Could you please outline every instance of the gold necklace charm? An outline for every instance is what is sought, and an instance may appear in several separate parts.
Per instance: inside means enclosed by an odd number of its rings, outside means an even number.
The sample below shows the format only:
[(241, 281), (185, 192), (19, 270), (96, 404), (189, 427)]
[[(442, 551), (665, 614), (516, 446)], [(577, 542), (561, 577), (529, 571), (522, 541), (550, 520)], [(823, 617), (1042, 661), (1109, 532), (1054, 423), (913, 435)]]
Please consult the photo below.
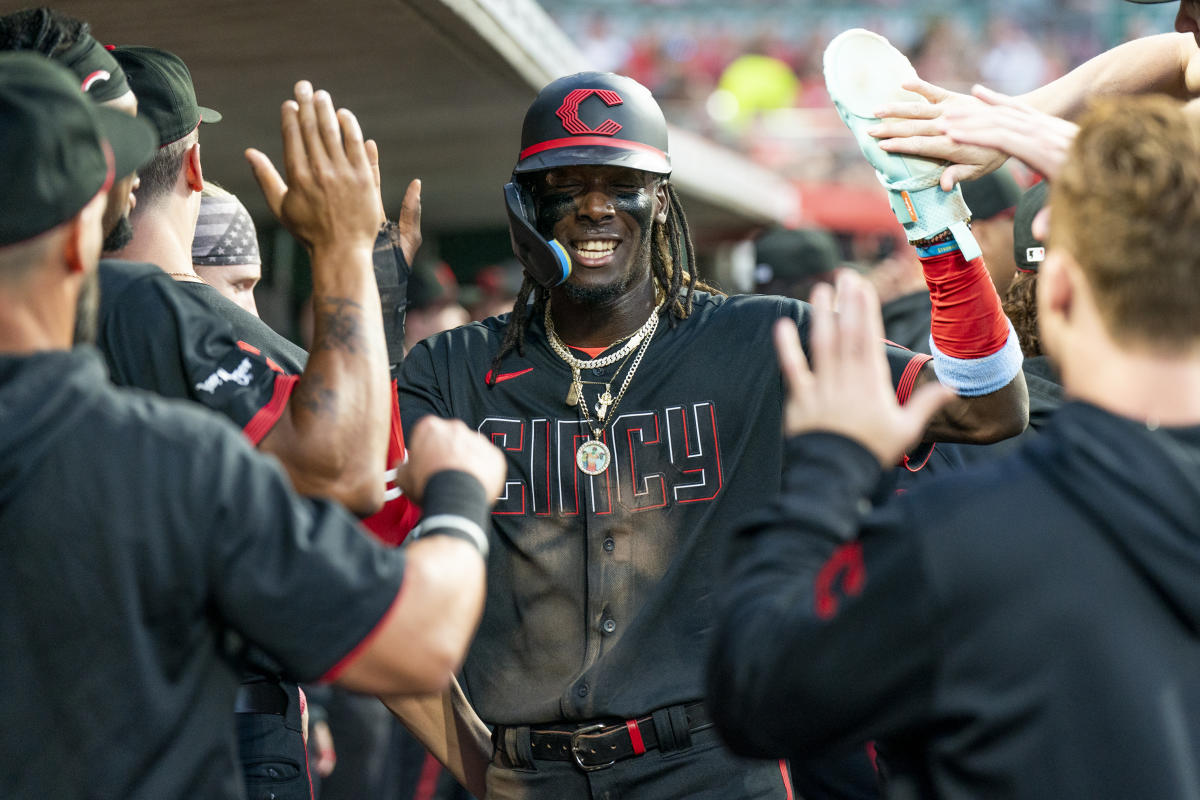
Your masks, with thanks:
[(613, 403), (613, 398), (610, 392), (610, 386), (606, 383), (604, 392), (599, 397), (597, 401), (596, 416), (598, 421), (604, 422), (608, 409)]
[(611, 461), (611, 454), (607, 446), (601, 441), (594, 439), (588, 439), (580, 445), (576, 453), (576, 463), (580, 470), (590, 476), (600, 475), (607, 469)]
[[(572, 355), (564, 342), (557, 336), (547, 301), (545, 313), (545, 327), (550, 348), (572, 368), (572, 379), (566, 400), (568, 405), (577, 407), (590, 434), (576, 450), (576, 463), (579, 469), (591, 477), (604, 473), (612, 462), (611, 452), (603, 440), (606, 422), (615, 411), (625, 394), (645, 354), (657, 328), (659, 316), (656, 308), (647, 321), (620, 350), (611, 355), (585, 362)], [(611, 395), (611, 383), (605, 383), (604, 391), (597, 397), (596, 424), (593, 423), (587, 399), (583, 395), (581, 369), (606, 366), (630, 355), (634, 358), (615, 398)], [(618, 375), (623, 364), (616, 369)]]

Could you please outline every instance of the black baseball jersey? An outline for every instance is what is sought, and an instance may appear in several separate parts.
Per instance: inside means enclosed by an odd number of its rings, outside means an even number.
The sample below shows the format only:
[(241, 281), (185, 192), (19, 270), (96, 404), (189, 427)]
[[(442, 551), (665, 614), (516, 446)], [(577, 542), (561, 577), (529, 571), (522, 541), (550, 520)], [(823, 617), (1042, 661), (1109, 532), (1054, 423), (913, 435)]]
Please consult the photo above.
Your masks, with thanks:
[(239, 342), (228, 322), (201, 298), (193, 295), (155, 265), (104, 259), (99, 264), (100, 298), (97, 345), (105, 356), (111, 378), (116, 385), (141, 388), (168, 397), (193, 400), (231, 419), (255, 445), (267, 434), (283, 412), (298, 377), (284, 373), (281, 365), (261, 353), (262, 339), (253, 343)]
[[(100, 263), (100, 304), (97, 344), (104, 355), (114, 384), (145, 389), (163, 396), (195, 401), (225, 416), (239, 426), (250, 441), (258, 445), (282, 414), (308, 359), (304, 351), (206, 284), (176, 282), (155, 265), (104, 259)], [(389, 481), (385, 507), (364, 522), (385, 542), (398, 545), (419, 517), (419, 509), (400, 494)], [(386, 466), (381, 464), (380, 471), (404, 458), (404, 444), (398, 408), (394, 403)], [(376, 269), (401, 258), (391, 253), (400, 246), (384, 230), (375, 251)], [(403, 318), (401, 310), (397, 329), (403, 333)]]
[[(523, 358), (515, 352), (505, 358), (491, 390), (484, 384), (508, 317), (493, 318), (431, 337), (410, 351), (401, 374), (400, 405), (406, 426), (430, 413), (461, 419), (490, 438), (508, 456), (509, 478), (494, 511), (486, 612), (464, 668), (465, 687), (482, 718), (489, 723), (524, 724), (609, 717), (632, 718), (663, 707), (696, 700), (703, 696), (703, 656), (713, 622), (712, 582), (720, 567), (715, 538), (747, 509), (768, 503), (779, 487), (782, 465), (781, 412), (784, 395), (770, 330), (780, 316), (795, 318), (806, 341), (808, 320), (805, 304), (779, 297), (745, 296), (726, 298), (697, 292), (692, 317), (673, 326), (663, 319), (603, 438), (612, 451), (612, 465), (593, 478), (576, 467), (575, 452), (587, 432), (578, 410), (565, 404), (572, 371), (548, 346), (540, 309), (532, 315)], [(910, 388), (924, 359), (894, 347), (888, 350), (897, 384)], [(582, 376), (586, 382), (611, 381), (619, 364)], [(600, 385), (585, 385), (585, 398), (594, 406)]]
[(1157, 428), (1082, 403), (1065, 404), (1043, 432), (1009, 457), (924, 485), (869, 511), (880, 472), (874, 457), (857, 443), (831, 434), (810, 434), (789, 440), (785, 492), (757, 514), (751, 507), (731, 540), (710, 679), (709, 704), (731, 747), (745, 755), (778, 757), (873, 738), (886, 742), (892, 797), (1065, 799), (1196, 798), (1200, 762), (1200, 554), (1200, 427)]
[(176, 285), (202, 303), (213, 313), (226, 321), (230, 326), (239, 344), (245, 349), (246, 344), (266, 357), (269, 366), (279, 372), (290, 374), (301, 374), (307, 362), (308, 355), (303, 349), (274, 330), (259, 318), (232, 302), (209, 284), (190, 281), (179, 281)]
[(272, 656), (295, 679), (319, 679), (356, 651), (394, 604), (403, 576), (405, 553), (378, 545), (336, 503), (298, 498), (275, 460), (258, 455), (235, 429), (192, 404), (112, 388), (93, 349), (0, 358), (0, 564), (5, 565), (0, 587), (0, 682), (5, 687), (0, 742), (0, 796), (28, 798), (241, 798), (232, 713), (242, 646), (251, 643)]

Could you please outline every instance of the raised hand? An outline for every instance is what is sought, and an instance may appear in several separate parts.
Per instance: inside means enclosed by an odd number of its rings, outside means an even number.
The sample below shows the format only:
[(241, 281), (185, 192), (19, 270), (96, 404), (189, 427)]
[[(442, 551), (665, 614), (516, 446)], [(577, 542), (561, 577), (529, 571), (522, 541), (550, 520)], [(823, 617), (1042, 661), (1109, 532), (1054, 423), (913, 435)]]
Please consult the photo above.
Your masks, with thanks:
[(1010, 96), (976, 85), (971, 93), (983, 103), (946, 109), (939, 125), (949, 138), (961, 145), (990, 148), (1016, 158), (1051, 181), (1057, 177), (1079, 128), (1075, 123), (1046, 114)]
[(281, 109), (285, 180), (266, 155), (253, 148), (245, 152), (270, 209), (293, 236), (311, 249), (349, 246), (371, 248), (379, 225), (380, 207), (377, 188), (360, 126), (352, 113), (345, 109), (335, 111), (329, 92), (315, 91), (309, 81), (300, 81), (294, 86), (295, 100), (286, 100)]
[(918, 79), (902, 84), (902, 88), (918, 93), (927, 99), (929, 103), (911, 102), (900, 102), (883, 105), (873, 113), (883, 121), (867, 130), (869, 134), (881, 140), (878, 147), (888, 152), (922, 156), (951, 162), (940, 178), (940, 186), (948, 192), (960, 181), (974, 179), (999, 168), (1007, 158), (1005, 154), (992, 148), (975, 146), (955, 141), (944, 133), (942, 116), (949, 112), (981, 106), (983, 101), (975, 97), (950, 91), (922, 80)]
[(954, 396), (950, 390), (934, 382), (919, 387), (904, 407), (897, 403), (883, 346), (883, 330), (878, 299), (869, 282), (848, 270), (841, 272), (837, 282), (838, 313), (833, 312), (834, 289), (822, 283), (812, 292), (812, 320), (809, 343), (812, 369), (802, 350), (794, 321), (784, 318), (776, 324), (774, 339), (787, 393), (784, 411), (784, 434), (790, 436), (808, 432), (827, 431), (854, 439), (874, 454), (884, 468), (894, 466), (907, 448), (919, 440), (933, 414)]
[[(406, 189), (397, 223), (401, 250), (407, 264), (412, 265), (416, 254), (423, 241), (421, 231), (421, 191), (422, 185), (420, 179), (413, 179)], [(368, 159), (371, 166), (379, 201), (378, 208), (378, 217), (380, 225), (388, 221), (382, 198), (381, 177), (378, 146), (373, 139), (365, 142)]]

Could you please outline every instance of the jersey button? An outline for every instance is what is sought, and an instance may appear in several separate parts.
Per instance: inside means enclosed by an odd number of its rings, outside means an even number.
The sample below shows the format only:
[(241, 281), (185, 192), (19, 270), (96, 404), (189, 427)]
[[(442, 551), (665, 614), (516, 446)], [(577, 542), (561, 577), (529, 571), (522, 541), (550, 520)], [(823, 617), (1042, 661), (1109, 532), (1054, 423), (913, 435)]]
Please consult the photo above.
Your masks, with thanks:
[(577, 695), (582, 698), (587, 696), (589, 692), (589, 688), (587, 684), (583, 683), (577, 687)]
[(605, 374), (605, 368), (593, 368), (592, 371), (595, 376), (603, 377)]
[(605, 634), (611, 634), (616, 631), (617, 625), (614, 619), (609, 618), (604, 620), (601, 627)]
[(610, 538), (606, 538), (603, 542), (603, 549), (607, 552), (613, 552), (615, 548), (615, 543), (614, 539)]

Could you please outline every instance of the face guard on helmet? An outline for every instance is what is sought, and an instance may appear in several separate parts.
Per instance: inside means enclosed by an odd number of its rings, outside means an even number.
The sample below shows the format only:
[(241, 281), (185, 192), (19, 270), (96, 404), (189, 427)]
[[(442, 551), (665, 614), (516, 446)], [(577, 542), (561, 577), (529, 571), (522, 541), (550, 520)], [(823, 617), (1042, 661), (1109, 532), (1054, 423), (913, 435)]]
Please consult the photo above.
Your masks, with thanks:
[(661, 110), (647, 88), (629, 78), (610, 73), (586, 72), (561, 78), (544, 87), (527, 111), (522, 130), (521, 150), (510, 182), (504, 187), (513, 251), (526, 270), (540, 285), (549, 288), (564, 282), (570, 276), (571, 264), (565, 248), (555, 240), (548, 241), (536, 231), (533, 197), (522, 177), (528, 174), (563, 166), (582, 165), (619, 166), (666, 176), (671, 173), (666, 123)]

